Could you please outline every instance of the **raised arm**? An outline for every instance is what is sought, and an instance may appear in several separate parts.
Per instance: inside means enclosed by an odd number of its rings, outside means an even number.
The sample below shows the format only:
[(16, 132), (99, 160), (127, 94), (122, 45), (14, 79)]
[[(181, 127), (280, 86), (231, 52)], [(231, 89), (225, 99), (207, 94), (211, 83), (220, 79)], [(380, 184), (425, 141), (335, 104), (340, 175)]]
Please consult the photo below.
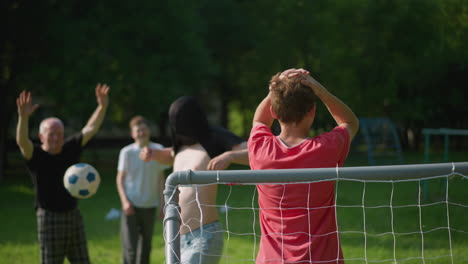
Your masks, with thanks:
[(227, 168), (232, 163), (244, 165), (249, 165), (247, 142), (246, 141), (234, 146), (231, 151), (227, 151), (218, 156), (211, 159), (207, 167), (208, 170), (223, 170)]
[(101, 84), (97, 84), (95, 91), (98, 105), (96, 109), (88, 121), (86, 125), (82, 130), (83, 137), (82, 142), (82, 146), (86, 145), (89, 140), (97, 133), (100, 128), (105, 116), (107, 109), (109, 101), (108, 94), (110, 87), (105, 84), (101, 86)]
[(339, 99), (332, 94), (323, 86), (317, 81), (309, 75), (307, 74), (304, 80), (303, 79), (301, 83), (311, 88), (314, 92), (320, 99), (325, 105), (332, 116), (338, 125), (346, 128), (349, 132), (351, 139), (355, 136), (359, 128), (359, 120), (350, 108), (344, 103)]
[(32, 158), (33, 146), (32, 142), (29, 138), (29, 119), (31, 115), (39, 106), (38, 104), (32, 104), (32, 98), (31, 93), (26, 91), (22, 91), (16, 101), (18, 114), (18, 120), (16, 132), (16, 141), (24, 158), (28, 160)]
[(255, 112), (253, 120), (253, 126), (260, 124), (267, 125), (265, 126), (271, 127), (272, 124), (274, 119), (270, 112), (271, 104), (270, 97), (270, 93), (268, 93), (268, 94), (261, 102), (258, 106)]

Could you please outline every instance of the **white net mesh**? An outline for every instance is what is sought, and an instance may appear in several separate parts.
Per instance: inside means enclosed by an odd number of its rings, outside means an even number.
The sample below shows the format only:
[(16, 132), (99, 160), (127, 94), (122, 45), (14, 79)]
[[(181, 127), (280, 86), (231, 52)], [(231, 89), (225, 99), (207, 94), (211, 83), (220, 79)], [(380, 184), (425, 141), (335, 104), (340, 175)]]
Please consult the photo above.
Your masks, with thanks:
[[(335, 184), (336, 215), (339, 236), (345, 263), (468, 263), (468, 197), (466, 193), (468, 189), (467, 176), (455, 173), (428, 178), (412, 180), (371, 180), (341, 179), (338, 172)], [(220, 263), (255, 263), (260, 241), (262, 235), (259, 225), (259, 211), (267, 208), (259, 208), (257, 187), (253, 184), (239, 185), (231, 185), (222, 182), (218, 187), (217, 204), (201, 204), (196, 197), (191, 203), (200, 209), (205, 206), (217, 208), (224, 238), (224, 244)], [(315, 190), (312, 184), (309, 193), (303, 193), (305, 200)], [(423, 186), (425, 180), (430, 188), (425, 196)], [(310, 233), (311, 227), (303, 227), (310, 237), (315, 235)], [(319, 209), (310, 207), (304, 209), (311, 210)], [(283, 263), (279, 260), (271, 263)], [(288, 183), (280, 185), (286, 187)], [(278, 207), (277, 210), (286, 210)], [(206, 232), (201, 228), (201, 233)]]

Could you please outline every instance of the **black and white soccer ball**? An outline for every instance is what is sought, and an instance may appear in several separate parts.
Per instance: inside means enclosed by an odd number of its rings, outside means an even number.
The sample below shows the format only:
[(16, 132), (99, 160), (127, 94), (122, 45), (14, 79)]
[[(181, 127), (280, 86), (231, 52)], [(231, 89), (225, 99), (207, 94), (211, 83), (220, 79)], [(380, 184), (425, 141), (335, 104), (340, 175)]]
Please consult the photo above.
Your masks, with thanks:
[(65, 187), (72, 197), (83, 199), (88, 198), (92, 196), (97, 192), (100, 182), (100, 176), (96, 169), (92, 166), (86, 163), (79, 163), (73, 165), (69, 167), (65, 173), (63, 181)]

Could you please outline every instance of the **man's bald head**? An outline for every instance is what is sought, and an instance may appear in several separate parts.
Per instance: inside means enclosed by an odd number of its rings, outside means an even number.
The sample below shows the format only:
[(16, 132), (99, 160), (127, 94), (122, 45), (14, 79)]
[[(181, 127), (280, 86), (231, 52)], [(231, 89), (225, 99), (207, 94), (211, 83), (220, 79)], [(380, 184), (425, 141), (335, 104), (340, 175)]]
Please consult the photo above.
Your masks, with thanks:
[(42, 145), (41, 146), (43, 150), (52, 154), (56, 154), (61, 153), (64, 142), (64, 127), (63, 122), (59, 119), (55, 117), (45, 118), (40, 124), (39, 131), (39, 137), (41, 141)]
[(50, 117), (41, 121), (39, 129), (39, 134), (41, 134), (45, 133), (46, 129), (47, 129), (51, 126), (60, 126), (63, 130), (64, 128), (63, 122), (58, 118), (54, 117)]

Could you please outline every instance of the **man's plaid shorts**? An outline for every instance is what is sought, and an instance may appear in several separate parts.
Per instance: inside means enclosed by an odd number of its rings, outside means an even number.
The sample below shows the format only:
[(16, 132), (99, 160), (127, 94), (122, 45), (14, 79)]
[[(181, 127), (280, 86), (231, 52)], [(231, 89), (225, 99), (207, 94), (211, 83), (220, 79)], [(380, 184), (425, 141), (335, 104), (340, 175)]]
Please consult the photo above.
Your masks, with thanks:
[(67, 212), (54, 212), (38, 208), (36, 212), (38, 228), (38, 234), (41, 252), (41, 263), (45, 264), (58, 263), (63, 264), (65, 257), (73, 264), (78, 263), (90, 263), (84, 229), (83, 221), (79, 209), (75, 209)]

